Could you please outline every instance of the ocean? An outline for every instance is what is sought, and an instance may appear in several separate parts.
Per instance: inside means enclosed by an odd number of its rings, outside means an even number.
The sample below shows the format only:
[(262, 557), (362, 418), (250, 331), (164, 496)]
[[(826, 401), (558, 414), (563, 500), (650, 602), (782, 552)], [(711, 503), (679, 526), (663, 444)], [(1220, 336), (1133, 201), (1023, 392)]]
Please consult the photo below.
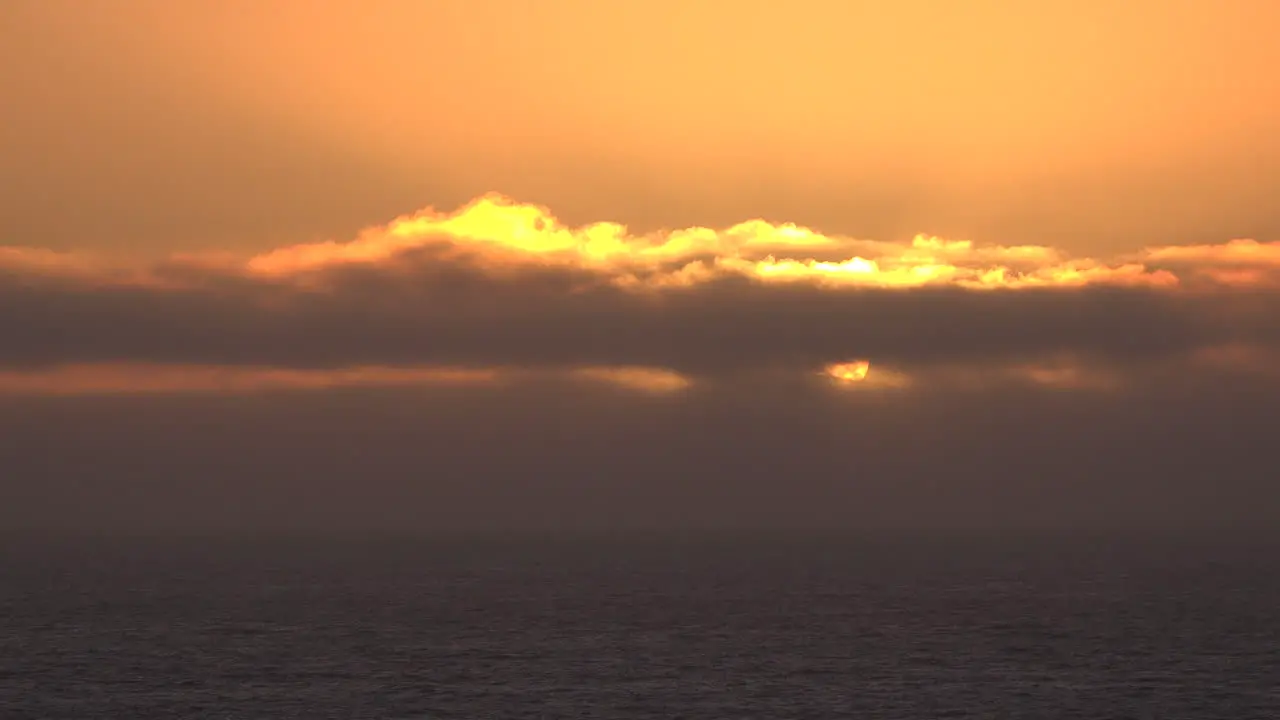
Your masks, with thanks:
[(129, 718), (379, 718), (895, 718), (1129, 718), (1280, 719), (1280, 553), (1262, 544), (1159, 541), (885, 540), (716, 535), (679, 537), (463, 537), (405, 540), (128, 540), (8, 542), (0, 554), (0, 714), (3, 720)]

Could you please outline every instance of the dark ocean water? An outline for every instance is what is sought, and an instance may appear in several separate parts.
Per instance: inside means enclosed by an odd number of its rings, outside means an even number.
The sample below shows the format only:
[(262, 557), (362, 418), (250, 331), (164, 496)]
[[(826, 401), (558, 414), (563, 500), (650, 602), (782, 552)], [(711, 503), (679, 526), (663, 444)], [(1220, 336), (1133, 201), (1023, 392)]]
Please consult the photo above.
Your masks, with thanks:
[(1108, 718), (1280, 718), (1280, 557), (1262, 546), (1064, 544), (754, 540), (712, 540), (447, 541), (398, 543), (116, 543), (8, 547), (0, 566), (0, 718)]

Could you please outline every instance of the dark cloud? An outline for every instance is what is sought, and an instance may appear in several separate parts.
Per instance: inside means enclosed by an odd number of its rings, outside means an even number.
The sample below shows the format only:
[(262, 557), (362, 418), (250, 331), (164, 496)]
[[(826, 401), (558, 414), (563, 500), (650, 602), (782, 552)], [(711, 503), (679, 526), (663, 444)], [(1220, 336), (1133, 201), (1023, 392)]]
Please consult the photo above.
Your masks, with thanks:
[[(1280, 514), (1271, 436), (1280, 424), (1280, 378), (1275, 373), (1194, 363), (1187, 352), (1234, 342), (1264, 346), (1276, 339), (1271, 293), (1159, 291), (1100, 287), (1029, 291), (831, 290), (726, 279), (650, 294), (620, 291), (586, 270), (487, 268), (437, 248), (393, 262), (325, 271), (310, 285), (176, 266), (157, 272), (171, 290), (10, 272), (0, 284), (0, 363), (10, 368), (107, 361), (322, 368), (357, 364), (656, 365), (698, 374), (698, 382), (676, 394), (645, 394), (562, 375), (531, 375), (492, 385), (235, 392), (170, 392), (153, 396), (0, 396), (0, 524), (42, 532), (431, 532), (445, 530), (761, 527), (903, 531), (1268, 532)], [(910, 392), (835, 392), (822, 377), (791, 371), (834, 359), (863, 356), (920, 373), (1046, 357), (1062, 351), (1127, 371), (1124, 383), (1101, 390), (1063, 390), (1023, 383), (928, 383)]]
[(315, 276), (323, 288), (190, 268), (163, 271), (178, 287), (111, 286), (13, 273), (0, 277), (0, 366), (21, 367), (106, 361), (250, 365), (316, 368), (362, 365), (443, 364), (513, 366), (649, 365), (702, 375), (769, 367), (806, 367), (856, 357), (907, 367), (957, 363), (1009, 363), (1071, 355), (1114, 366), (1157, 361), (1224, 344), (1270, 345), (1280, 324), (1276, 296), (1266, 292), (1197, 294), (1105, 286), (986, 291), (945, 288), (832, 290), (808, 284), (767, 284), (736, 277), (648, 293), (626, 292), (587, 270), (515, 267), (495, 270), (436, 248), (412, 253), (393, 262), (328, 270)]
[(891, 398), (861, 393), (831, 393), (800, 381), (710, 383), (678, 396), (650, 397), (553, 382), (486, 388), (138, 397), (0, 398), (0, 524), (11, 529), (131, 532), (431, 532), (462, 529), (547, 529), (763, 527), (865, 530), (1047, 530), (1077, 533), (1274, 531), (1280, 510), (1272, 437), (1280, 421), (1280, 384), (1209, 372), (1160, 376), (1113, 393), (945, 390)]

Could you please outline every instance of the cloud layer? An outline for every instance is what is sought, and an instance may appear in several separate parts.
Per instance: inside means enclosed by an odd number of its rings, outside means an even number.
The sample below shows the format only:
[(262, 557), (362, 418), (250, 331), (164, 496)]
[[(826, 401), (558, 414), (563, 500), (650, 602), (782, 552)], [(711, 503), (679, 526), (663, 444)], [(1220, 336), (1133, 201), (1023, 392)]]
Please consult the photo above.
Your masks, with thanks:
[(869, 361), (874, 369), (851, 380), (875, 377), (880, 369), (917, 373), (941, 367), (1083, 366), (1130, 373), (1211, 353), (1241, 361), (1266, 355), (1278, 340), (1280, 244), (1243, 241), (1192, 247), (1160, 247), (1110, 261), (1076, 258), (1044, 246), (996, 247), (919, 236), (906, 245), (825, 236), (804, 228), (751, 221), (723, 230), (693, 228), (634, 238), (616, 223), (565, 228), (545, 209), (488, 195), (451, 214), (427, 210), (366, 231), (354, 240), (287, 247), (251, 257), (186, 256), (146, 266), (24, 248), (0, 248), (0, 365), (12, 373), (85, 365), (221, 366), (301, 371), (432, 367), (578, 371), (591, 368), (647, 368), (699, 379), (744, 372), (813, 371), (845, 361)]
[(155, 264), (6, 248), (0, 260), (0, 516), (10, 528), (118, 531), (414, 531), (447, 528), (680, 527), (696, 526), (1025, 529), (1272, 528), (1279, 508), (1270, 438), (1280, 418), (1278, 245), (1243, 241), (1196, 247), (1162, 247), (1114, 260), (1074, 258), (1050, 247), (996, 247), (924, 237), (902, 244), (823, 236), (799, 227), (751, 222), (720, 231), (697, 228), (634, 238), (617, 225), (565, 228), (543, 209), (489, 196), (451, 214), (426, 211), (365, 232), (356, 240), (291, 247), (260, 255), (179, 257)]
[(1083, 536), (1095, 532), (1275, 532), (1280, 506), (1272, 448), (1280, 411), (1276, 386), (1209, 369), (1171, 382), (1133, 383), (1108, 392), (1046, 392), (1032, 387), (936, 388), (927, 393), (839, 394), (805, 381), (699, 383), (678, 395), (637, 395), (570, 380), (506, 385), (433, 385), (411, 390), (366, 387), (302, 393), (235, 395), (222, 393), (6, 398), (0, 405), (0, 515), (4, 528), (78, 532), (426, 533), (458, 529), (757, 528), (1013, 532), (1047, 530)]

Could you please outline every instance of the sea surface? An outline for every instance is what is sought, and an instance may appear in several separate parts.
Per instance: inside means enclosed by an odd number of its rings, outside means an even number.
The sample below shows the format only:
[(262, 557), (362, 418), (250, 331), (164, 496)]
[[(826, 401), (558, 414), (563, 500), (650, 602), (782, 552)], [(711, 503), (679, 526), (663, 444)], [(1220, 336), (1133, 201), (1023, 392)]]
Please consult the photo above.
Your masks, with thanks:
[(979, 541), (867, 541), (751, 537), (525, 538), (389, 541), (113, 541), (7, 544), (0, 553), (0, 719), (48, 718), (877, 718), (1194, 718), (1232, 720), (1280, 718), (1280, 554), (1265, 546), (1203, 543), (1030, 542), (996, 538)]

